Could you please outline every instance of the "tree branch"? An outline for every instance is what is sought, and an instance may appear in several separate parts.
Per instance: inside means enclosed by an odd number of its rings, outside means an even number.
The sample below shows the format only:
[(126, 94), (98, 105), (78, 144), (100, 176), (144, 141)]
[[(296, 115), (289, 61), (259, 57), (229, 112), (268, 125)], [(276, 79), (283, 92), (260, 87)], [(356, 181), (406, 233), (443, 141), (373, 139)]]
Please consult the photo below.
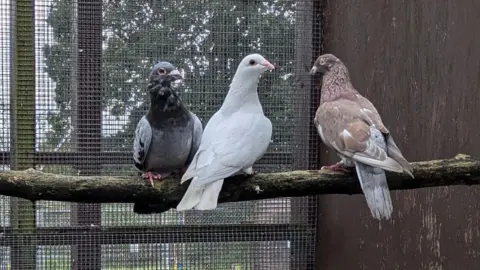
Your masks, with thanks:
[[(157, 210), (149, 212), (161, 212), (176, 207), (191, 181), (179, 186), (179, 180), (170, 178), (156, 183), (155, 189), (148, 185), (146, 181), (137, 177), (89, 176), (69, 176), (45, 173), (32, 169), (23, 171), (6, 171), (0, 172), (0, 194), (28, 199), (33, 201), (42, 200), (65, 201), (91, 203), (110, 203), (114, 202), (150, 204), (154, 204)], [(288, 172), (257, 174), (251, 177), (240, 175), (229, 178), (225, 181), (219, 201), (226, 202), (246, 201), (282, 197), (292, 197), (325, 194), (357, 194), (362, 192), (354, 172), (348, 174), (324, 171), (292, 171)], [(440, 186), (461, 185), (480, 185), (480, 160), (467, 155), (460, 154), (451, 159), (426, 161), (413, 163), (415, 180), (406, 175), (388, 172), (389, 189), (394, 190), (402, 190)]]

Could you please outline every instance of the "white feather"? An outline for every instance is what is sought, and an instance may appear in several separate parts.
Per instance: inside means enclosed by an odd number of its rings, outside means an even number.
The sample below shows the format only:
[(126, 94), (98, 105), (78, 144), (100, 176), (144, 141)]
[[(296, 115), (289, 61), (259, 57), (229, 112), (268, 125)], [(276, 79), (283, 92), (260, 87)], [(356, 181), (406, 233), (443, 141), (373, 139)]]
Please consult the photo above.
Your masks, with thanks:
[(204, 188), (204, 190), (200, 198), (199, 202), (195, 207), (196, 210), (212, 210), (216, 208), (217, 206), (218, 199), (224, 180), (220, 180), (215, 182), (207, 184)]
[(219, 195), (225, 178), (234, 174), (239, 171), (252, 167), (255, 162), (263, 156), (269, 145), (272, 133), (272, 125), (269, 119), (265, 117), (257, 93), (258, 79), (264, 70), (261, 66), (248, 64), (252, 59), (259, 63), (269, 63), (263, 57), (257, 54), (246, 56), (240, 64), (230, 86), (230, 89), (220, 110), (215, 113), (205, 127), (200, 146), (185, 174), (182, 178), (181, 183), (192, 179), (187, 191), (176, 209), (180, 211), (194, 208), (198, 210), (208, 210), (216, 208)]

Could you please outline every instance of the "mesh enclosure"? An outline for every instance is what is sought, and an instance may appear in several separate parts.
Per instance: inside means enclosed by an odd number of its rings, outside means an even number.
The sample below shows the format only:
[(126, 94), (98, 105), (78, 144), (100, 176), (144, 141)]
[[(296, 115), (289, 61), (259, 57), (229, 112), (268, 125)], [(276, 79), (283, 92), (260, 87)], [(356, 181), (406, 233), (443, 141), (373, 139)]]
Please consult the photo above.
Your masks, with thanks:
[[(46, 172), (69, 175), (137, 175), (132, 162), (131, 151), (135, 126), (148, 107), (147, 77), (152, 66), (160, 60), (170, 61), (184, 73), (185, 81), (176, 89), (187, 107), (199, 116), (204, 125), (222, 103), (239, 61), (249, 53), (258, 52), (278, 67), (274, 72), (266, 72), (260, 81), (259, 94), (265, 113), (273, 123), (273, 138), (267, 153), (254, 167), (261, 172), (287, 171), (295, 169), (314, 169), (317, 165), (317, 139), (312, 128), (311, 116), (318, 98), (307, 72), (320, 45), (318, 36), (320, 31), (312, 2), (278, 1), (222, 1), (76, 0), (38, 0), (34, 2), (23, 0), (0, 0), (0, 143), (0, 165), (2, 170), (35, 168)], [(215, 211), (168, 211), (160, 214), (142, 215), (133, 213), (133, 204), (86, 204), (45, 201), (33, 203), (18, 198), (0, 197), (0, 269), (302, 269), (314, 269), (316, 198), (282, 198), (250, 202), (220, 204)]]

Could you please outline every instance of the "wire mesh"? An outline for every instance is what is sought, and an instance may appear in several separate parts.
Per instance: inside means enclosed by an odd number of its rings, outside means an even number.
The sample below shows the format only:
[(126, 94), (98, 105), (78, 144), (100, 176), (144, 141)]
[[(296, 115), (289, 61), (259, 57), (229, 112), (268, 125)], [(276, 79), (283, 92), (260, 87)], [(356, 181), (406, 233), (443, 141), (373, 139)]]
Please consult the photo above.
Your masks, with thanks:
[[(221, 104), (239, 61), (248, 53), (259, 52), (278, 67), (275, 72), (263, 74), (258, 91), (265, 113), (273, 123), (273, 139), (268, 151), (255, 169), (262, 172), (315, 168), (317, 136), (310, 136), (311, 122), (310, 111), (317, 94), (310, 91), (306, 68), (311, 64), (313, 47), (319, 47), (312, 38), (312, 26), (307, 25), (313, 16), (312, 6), (286, 0), (266, 1), (212, 1), (86, 0), (36, 0), (32, 11), (34, 15), (34, 75), (31, 79), (35, 84), (35, 127), (23, 126), (16, 129), (25, 134), (34, 134), (35, 168), (47, 172), (71, 175), (137, 175), (130, 158), (135, 125), (148, 107), (146, 79), (151, 67), (160, 60), (170, 61), (185, 73), (185, 83), (177, 89), (186, 105), (201, 118), (204, 125)], [(196, 211), (178, 212), (171, 210), (161, 214), (141, 215), (133, 213), (132, 204), (111, 204), (93, 205), (47, 201), (37, 202), (34, 207), (14, 198), (0, 197), (0, 223), (6, 235), (0, 241), (0, 269), (283, 269), (313, 269), (316, 202), (314, 198), (281, 198), (251, 202), (220, 204), (215, 211)], [(19, 11), (14, 8), (22, 3), (28, 7), (27, 0), (0, 0), (0, 74), (2, 82), (0, 86), (0, 168), (8, 170), (15, 155), (12, 151), (11, 124), (12, 111), (11, 102), (13, 73), (12, 58), (13, 40), (28, 28), (14, 28)], [(30, 218), (35, 221), (20, 228), (12, 223)], [(25, 246), (34, 247), (34, 253), (21, 253)]]

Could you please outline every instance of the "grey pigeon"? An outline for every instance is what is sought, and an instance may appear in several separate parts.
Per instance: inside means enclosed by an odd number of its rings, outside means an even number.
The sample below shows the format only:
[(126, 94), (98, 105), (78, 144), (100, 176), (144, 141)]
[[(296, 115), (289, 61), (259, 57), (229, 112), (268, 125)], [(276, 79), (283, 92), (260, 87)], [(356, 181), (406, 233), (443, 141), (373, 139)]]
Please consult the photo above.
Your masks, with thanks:
[(270, 120), (264, 115), (257, 91), (259, 79), (263, 71), (275, 69), (265, 58), (258, 54), (252, 54), (245, 57), (240, 63), (230, 85), (229, 91), (220, 109), (211, 118), (205, 128), (199, 149), (181, 180), (182, 183), (190, 179), (193, 179), (177, 208), (180, 211), (191, 209), (204, 210), (210, 210), (217, 208), (218, 198), (225, 178), (242, 171), (248, 175), (254, 174), (252, 165), (263, 156), (269, 145), (272, 134), (272, 125)]
[(153, 187), (153, 180), (157, 180), (165, 178), (174, 173), (181, 173), (188, 167), (200, 144), (202, 133), (202, 124), (198, 117), (187, 109), (180, 98), (172, 87), (172, 82), (183, 78), (179, 72), (168, 62), (162, 61), (155, 65), (150, 74), (148, 87), (150, 94), (151, 102), (150, 107), (146, 114), (141, 119), (137, 125), (135, 132), (135, 137), (133, 147), (133, 157), (134, 163), (137, 169), (144, 173), (143, 176)]
[(378, 112), (372, 103), (360, 94), (352, 85), (347, 68), (338, 58), (331, 54), (326, 54), (318, 57), (310, 71), (312, 75), (318, 72), (323, 74), (320, 105), (316, 112), (314, 123), (323, 142), (329, 147), (335, 150), (337, 154), (341, 157), (341, 161), (333, 165), (322, 167), (322, 169), (339, 170), (345, 170), (349, 167), (355, 167), (368, 206), (374, 218), (380, 220), (381, 218), (390, 219), (393, 209), (392, 203), (384, 170), (406, 173), (413, 178), (412, 167), (404, 157), (394, 141), (389, 131), (384, 125)]

